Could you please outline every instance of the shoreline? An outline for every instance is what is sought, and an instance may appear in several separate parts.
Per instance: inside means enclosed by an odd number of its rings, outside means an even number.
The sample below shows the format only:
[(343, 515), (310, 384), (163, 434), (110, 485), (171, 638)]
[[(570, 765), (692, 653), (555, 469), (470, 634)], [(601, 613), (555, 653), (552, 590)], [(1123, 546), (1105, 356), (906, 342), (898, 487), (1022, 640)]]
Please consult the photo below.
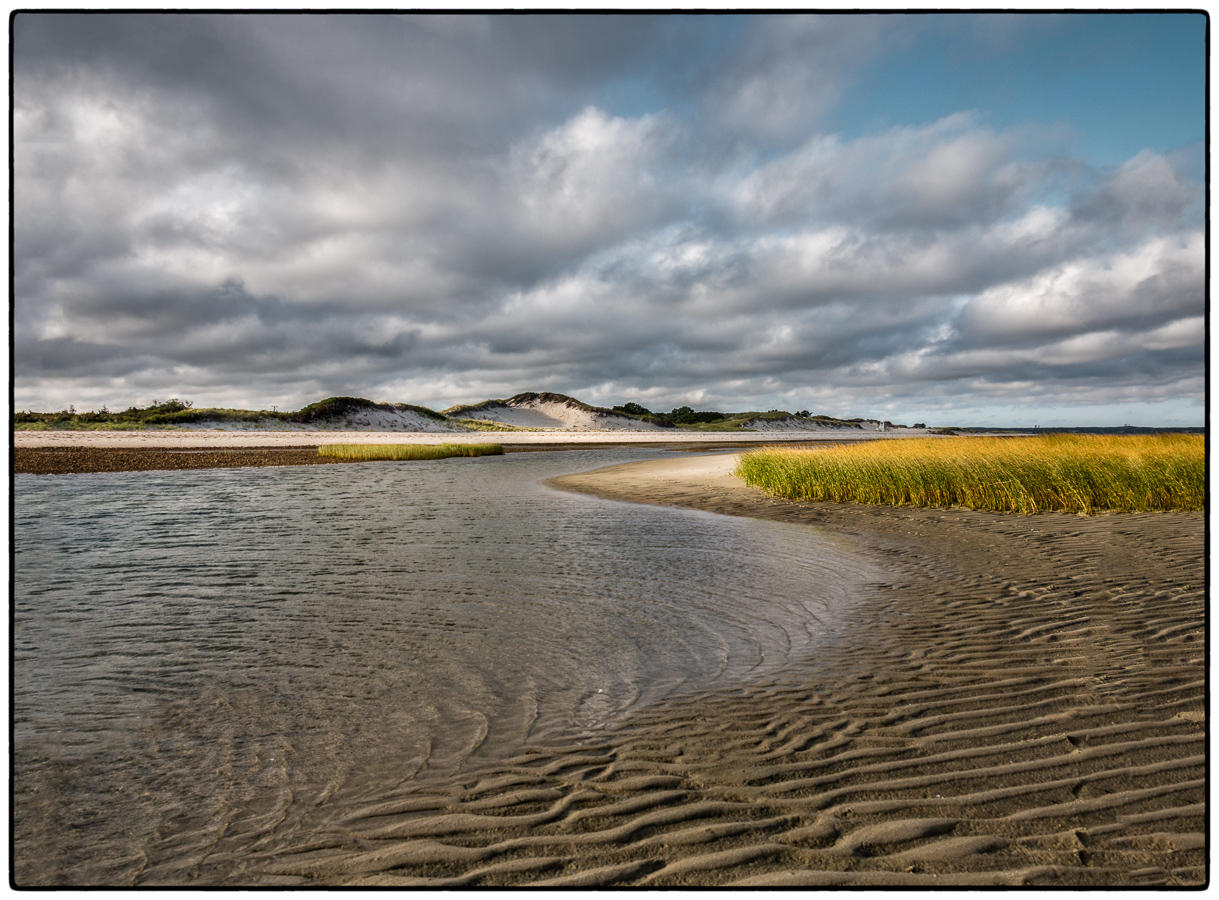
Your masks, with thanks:
[[(881, 561), (890, 575), (859, 619), (852, 644), (811, 664), (786, 685), (750, 691), (749, 703), (724, 698), (717, 703), (737, 722), (755, 705), (779, 722), (833, 751), (773, 760), (761, 752), (743, 764), (746, 784), (780, 785), (762, 794), (792, 798), (810, 842), (787, 857), (799, 865), (773, 865), (726, 882), (759, 886), (898, 884), (919, 885), (1038, 884), (1047, 886), (1201, 884), (1207, 879), (1205, 749), (1205, 513), (1112, 513), (1083, 517), (1058, 512), (1024, 516), (974, 511), (792, 502), (765, 495), (732, 476), (735, 456), (630, 463), (553, 479), (551, 486), (621, 501), (669, 505), (829, 528)], [(827, 720), (852, 724), (833, 738), (813, 724)]]

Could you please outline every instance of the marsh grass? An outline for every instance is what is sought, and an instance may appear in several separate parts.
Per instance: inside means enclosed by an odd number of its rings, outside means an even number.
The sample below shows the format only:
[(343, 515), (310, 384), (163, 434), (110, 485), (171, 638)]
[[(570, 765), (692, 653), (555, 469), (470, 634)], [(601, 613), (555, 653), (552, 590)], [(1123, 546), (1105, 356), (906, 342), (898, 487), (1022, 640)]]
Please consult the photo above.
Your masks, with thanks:
[(521, 431), (540, 431), (545, 429), (511, 425), (493, 420), (483, 419), (457, 418), (451, 418), (447, 421), (468, 431), (494, 431), (498, 432)]
[(1137, 511), (1202, 509), (1205, 501), (1205, 438), (1200, 435), (1059, 435), (997, 438), (971, 437), (904, 439), (811, 449), (767, 449), (744, 454), (737, 472), (747, 483), (787, 499), (931, 507), (961, 507), (1027, 514), (1055, 510), (1089, 514), (1100, 510)]
[(328, 444), (319, 446), (318, 453), (322, 456), (353, 460), (427, 460), (454, 457), (472, 457), (488, 455), (499, 455), (504, 452), (501, 444), (462, 444), (446, 443), (429, 445), (403, 444)]

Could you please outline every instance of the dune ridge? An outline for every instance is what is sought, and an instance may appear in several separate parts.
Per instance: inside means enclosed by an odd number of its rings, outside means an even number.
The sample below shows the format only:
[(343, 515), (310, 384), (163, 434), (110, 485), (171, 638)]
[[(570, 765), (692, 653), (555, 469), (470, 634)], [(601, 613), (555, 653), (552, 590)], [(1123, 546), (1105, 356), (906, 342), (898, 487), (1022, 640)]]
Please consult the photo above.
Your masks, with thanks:
[[(680, 697), (639, 713), (624, 727), (540, 742), (456, 772), (413, 780), (336, 813), (319, 839), (307, 812), (281, 816), (274, 830), (248, 833), (231, 821), (189, 879), (231, 884), (364, 885), (447, 888), (490, 885), (589, 886), (769, 886), (1200, 885), (1207, 880), (1202, 514), (1187, 513), (1019, 517), (966, 511), (793, 504), (758, 495), (731, 476), (732, 455), (630, 464), (556, 480), (555, 486), (639, 502), (665, 503), (828, 526), (886, 562), (891, 578), (874, 586), (842, 643), (769, 680), (714, 694)], [(139, 883), (179, 880), (181, 873), (151, 866)]]
[(477, 404), (463, 405), (446, 409), (443, 414), (455, 419), (477, 422), (491, 422), (518, 428), (550, 429), (584, 431), (658, 431), (662, 429), (636, 416), (621, 414), (609, 409), (591, 406), (566, 395), (547, 392), (525, 392), (503, 400), (493, 399)]

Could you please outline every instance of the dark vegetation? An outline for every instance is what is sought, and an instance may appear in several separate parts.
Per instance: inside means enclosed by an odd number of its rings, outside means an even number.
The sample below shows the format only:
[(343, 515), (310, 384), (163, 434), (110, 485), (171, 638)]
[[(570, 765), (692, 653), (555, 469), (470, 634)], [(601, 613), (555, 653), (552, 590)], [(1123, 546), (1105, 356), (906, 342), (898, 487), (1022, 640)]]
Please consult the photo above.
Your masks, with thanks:
[(191, 402), (175, 398), (163, 402), (155, 400), (147, 407), (133, 407), (117, 412), (111, 412), (104, 407), (99, 411), (77, 412), (73, 406), (60, 412), (39, 413), (27, 411), (14, 413), (13, 422), (16, 429), (54, 429), (77, 430), (106, 429), (132, 429), (190, 424), (205, 421), (254, 422), (265, 420), (305, 424), (375, 410), (394, 412), (412, 411), (422, 416), (442, 422), (447, 421), (443, 415), (427, 408), (406, 404), (375, 403), (361, 398), (349, 397), (331, 397), (306, 406), (296, 411), (227, 409), (221, 408), (194, 408)]
[(677, 407), (667, 413), (652, 411), (637, 403), (631, 402), (613, 407), (611, 411), (639, 418), (652, 424), (662, 427), (675, 427), (679, 425), (701, 424), (719, 422), (727, 418), (726, 414), (714, 411), (696, 411), (688, 406)]
[[(125, 410), (113, 412), (104, 407), (99, 411), (77, 411), (73, 405), (63, 411), (43, 413), (31, 412), (15, 412), (13, 418), (15, 428), (36, 427), (70, 429), (83, 429), (103, 427), (126, 427), (137, 428), (186, 421), (196, 421), (195, 416), (205, 411), (192, 409), (192, 403), (175, 398), (164, 402), (155, 400), (147, 407), (132, 406)], [(232, 410), (227, 412), (240, 413), (255, 419), (258, 414), (247, 411)]]
[[(830, 426), (859, 428), (864, 419), (856, 418), (845, 420), (823, 415), (812, 415), (807, 409), (794, 413), (783, 410), (773, 409), (766, 412), (727, 413), (716, 411), (697, 411), (688, 406), (677, 407), (668, 412), (653, 412), (635, 401), (611, 408), (613, 412), (633, 416), (662, 427), (682, 427), (695, 430), (729, 430), (747, 428), (749, 422), (759, 419), (781, 420), (794, 417), (806, 419), (813, 423)], [(886, 422), (886, 427), (893, 427), (893, 423)]]

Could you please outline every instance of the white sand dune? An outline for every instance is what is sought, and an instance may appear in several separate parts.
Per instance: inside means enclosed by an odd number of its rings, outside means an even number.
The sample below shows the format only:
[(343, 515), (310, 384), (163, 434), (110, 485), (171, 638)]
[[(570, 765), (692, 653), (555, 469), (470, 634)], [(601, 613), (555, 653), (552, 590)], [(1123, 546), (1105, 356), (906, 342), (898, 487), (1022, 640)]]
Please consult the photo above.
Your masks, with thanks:
[(473, 407), (462, 407), (455, 415), (465, 418), (495, 422), (516, 427), (558, 429), (580, 431), (662, 431), (660, 427), (629, 416), (619, 415), (592, 407), (563, 395), (530, 393), (518, 395), (507, 400), (491, 400)]

